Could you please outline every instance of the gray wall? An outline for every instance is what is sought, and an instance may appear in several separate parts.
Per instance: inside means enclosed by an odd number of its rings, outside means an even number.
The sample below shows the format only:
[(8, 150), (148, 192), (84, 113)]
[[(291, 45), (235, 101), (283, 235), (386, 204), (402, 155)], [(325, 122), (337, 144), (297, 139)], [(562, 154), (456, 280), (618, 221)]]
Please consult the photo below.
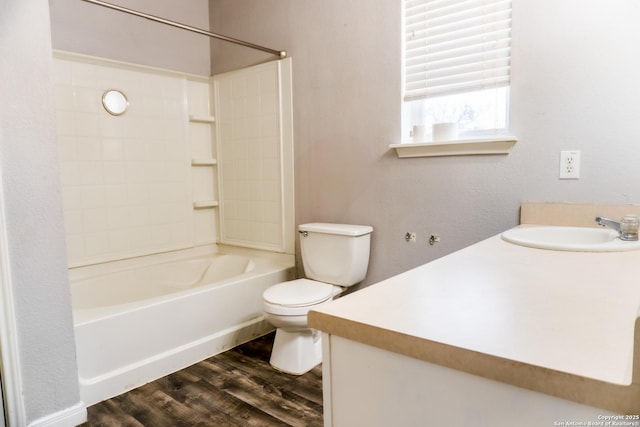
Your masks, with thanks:
[[(509, 156), (398, 159), (387, 146), (400, 140), (400, 0), (212, 0), (208, 6), (212, 31), (289, 52), (293, 59), (294, 77), (297, 224), (309, 221), (340, 221), (374, 225), (372, 263), (365, 285), (436, 258), (517, 224), (519, 204), (524, 200), (623, 203), (639, 203), (635, 168), (640, 152), (636, 145), (640, 129), (634, 125), (639, 86), (634, 79), (639, 59), (625, 52), (640, 35), (640, 29), (632, 23), (640, 16), (636, 1), (622, 0), (605, 5), (574, 0), (517, 0), (514, 8), (511, 126), (519, 141)], [(169, 28), (72, 0), (51, 0), (53, 43), (56, 48), (209, 75), (202, 61), (200, 37)], [(211, 44), (211, 73), (218, 73), (272, 59), (270, 55), (215, 40)], [(187, 2), (172, 11), (170, 1), (132, 0), (121, 4), (205, 28), (205, 0)], [(582, 149), (582, 178), (578, 181), (561, 181), (557, 179), (559, 150)], [(407, 244), (403, 237), (406, 231), (418, 232), (417, 244)], [(441, 234), (442, 242), (432, 247), (426, 243), (430, 233)], [(195, 38), (191, 42), (171, 37)]]
[(11, 283), (15, 300), (15, 312), (19, 344), (18, 353), (23, 386), (22, 391), (28, 422), (71, 407), (79, 403), (79, 395), (64, 236), (55, 133), (52, 87), (50, 83), (51, 61), (48, 8), (46, 0), (3, 0), (0, 4), (0, 92), (3, 98), (0, 107), (0, 172), (2, 176), (1, 189), (5, 205), (6, 239), (8, 243)]
[[(288, 51), (293, 59), (296, 193), (296, 222), (325, 221), (370, 224), (375, 228), (369, 274), (363, 285), (370, 284), (473, 243), (516, 225), (521, 201), (553, 201), (607, 203), (640, 203), (640, 127), (636, 125), (640, 92), (637, 71), (640, 61), (634, 53), (640, 34), (640, 5), (632, 0), (603, 3), (574, 0), (516, 0), (513, 4), (513, 27), (511, 129), (520, 140), (508, 156), (471, 156), (440, 158), (399, 159), (387, 146), (400, 140), (400, 0), (210, 0), (212, 30)], [(265, 54), (217, 42), (212, 44), (212, 70), (217, 73), (269, 59)], [(559, 181), (559, 150), (576, 149), (582, 150), (582, 173), (579, 181)], [(403, 241), (406, 230), (418, 232), (418, 243), (410, 244)], [(442, 242), (432, 247), (426, 242), (429, 234), (440, 233)]]
[[(51, 28), (53, 48), (73, 52), (208, 76), (210, 72), (209, 38), (205, 36), (77, 0), (50, 0), (52, 30)], [(117, 5), (174, 21), (205, 30), (209, 30), (208, 7), (208, 0), (193, 0), (176, 2), (175, 0), (123, 0), (111, 2)]]

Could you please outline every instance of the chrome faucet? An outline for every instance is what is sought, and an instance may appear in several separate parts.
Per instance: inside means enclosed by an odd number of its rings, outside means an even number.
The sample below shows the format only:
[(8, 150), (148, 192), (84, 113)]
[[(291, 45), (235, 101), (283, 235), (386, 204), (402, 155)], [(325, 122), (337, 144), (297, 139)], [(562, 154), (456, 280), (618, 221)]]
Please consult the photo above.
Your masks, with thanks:
[(602, 217), (596, 217), (595, 222), (603, 227), (607, 226), (614, 229), (615, 230), (616, 230), (619, 234), (621, 229), (620, 224), (620, 222), (608, 218)]
[(609, 227), (617, 231), (621, 240), (628, 241), (638, 241), (639, 218), (635, 215), (630, 214), (625, 216), (621, 221), (617, 221), (603, 217), (596, 217), (596, 223), (604, 227)]

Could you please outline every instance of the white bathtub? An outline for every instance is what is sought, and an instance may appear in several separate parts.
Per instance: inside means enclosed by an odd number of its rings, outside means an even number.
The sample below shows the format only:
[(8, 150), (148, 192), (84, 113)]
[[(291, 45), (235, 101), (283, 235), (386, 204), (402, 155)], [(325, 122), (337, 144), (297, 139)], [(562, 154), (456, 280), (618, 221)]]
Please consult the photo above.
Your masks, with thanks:
[(87, 406), (109, 398), (207, 358), (273, 330), (264, 319), (261, 309), (261, 295), (268, 286), (294, 278), (294, 259), (291, 255), (236, 248), (213, 246), (71, 269), (71, 286), (81, 399)]

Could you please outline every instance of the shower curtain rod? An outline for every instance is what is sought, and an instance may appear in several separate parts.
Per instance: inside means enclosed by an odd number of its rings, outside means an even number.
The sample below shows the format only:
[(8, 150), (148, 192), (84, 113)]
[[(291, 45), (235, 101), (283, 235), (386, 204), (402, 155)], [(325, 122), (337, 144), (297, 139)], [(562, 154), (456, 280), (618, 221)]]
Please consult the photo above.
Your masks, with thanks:
[(214, 33), (166, 19), (127, 8), (98, 0), (83, 0), (83, 1), (108, 8), (133, 15), (157, 22), (200, 34), (254, 49), (263, 51), (277, 56), (282, 59), (287, 57), (287, 52), (283, 50), (281, 51), (276, 50), (237, 39)]

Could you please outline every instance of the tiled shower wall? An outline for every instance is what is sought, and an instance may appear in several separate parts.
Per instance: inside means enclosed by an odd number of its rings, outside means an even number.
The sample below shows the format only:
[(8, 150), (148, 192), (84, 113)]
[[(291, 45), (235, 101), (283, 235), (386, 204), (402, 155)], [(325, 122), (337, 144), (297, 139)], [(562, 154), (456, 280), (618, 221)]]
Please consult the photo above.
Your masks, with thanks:
[[(54, 78), (60, 167), (67, 247), (70, 267), (184, 248), (216, 241), (217, 212), (211, 201), (216, 200), (215, 165), (192, 166), (192, 158), (215, 159), (212, 125), (208, 120), (189, 120), (195, 116), (207, 118), (211, 115), (209, 78), (187, 75), (56, 52), (54, 59)], [(118, 89), (125, 93), (130, 103), (128, 111), (122, 116), (112, 116), (104, 110), (101, 103), (102, 95), (106, 89)], [(194, 201), (207, 201), (205, 208), (194, 209)]]
[(221, 119), (219, 129), (221, 177), (224, 187), (222, 194), (222, 213), (224, 220), (221, 231), (223, 242), (269, 248), (282, 248), (281, 168), (280, 149), (278, 71), (275, 62), (263, 65), (215, 77), (214, 82), (218, 94), (217, 115)]
[(219, 162), (221, 223), (220, 230), (220, 242), (294, 254), (295, 231), (294, 226), (293, 149), (291, 57), (214, 76), (213, 80), (216, 103), (215, 107), (218, 124), (216, 128)]

